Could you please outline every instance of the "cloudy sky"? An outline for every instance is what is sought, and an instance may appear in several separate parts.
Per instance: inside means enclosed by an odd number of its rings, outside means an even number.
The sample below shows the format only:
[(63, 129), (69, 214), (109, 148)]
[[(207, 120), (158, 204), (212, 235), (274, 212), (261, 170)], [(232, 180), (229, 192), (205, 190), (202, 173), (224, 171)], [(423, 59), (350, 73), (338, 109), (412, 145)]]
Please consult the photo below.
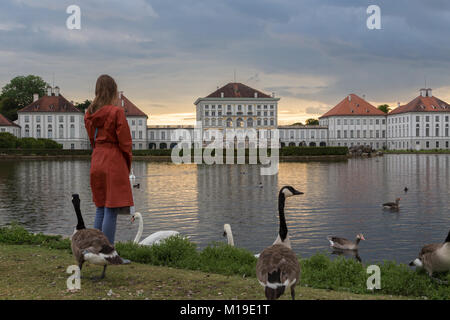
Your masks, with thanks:
[[(339, 102), (349, 93), (364, 95), (372, 104), (388, 103), (395, 107), (397, 102), (406, 103), (418, 95), (418, 91), (426, 82), (435, 95), (450, 102), (450, 1), (442, 0), (370, 0), (127, 0), (68, 0), (1, 0), (0, 5), (0, 87), (17, 75), (35, 74), (60, 87), (63, 95), (70, 100), (79, 101), (93, 98), (95, 80), (102, 72), (112, 75), (125, 95), (149, 115), (149, 124), (194, 124), (194, 101), (233, 80), (235, 70), (237, 81), (279, 97), (279, 124), (288, 124), (318, 116)], [(369, 30), (366, 25), (367, 15), (366, 10), (371, 3), (381, 7), (381, 30)], [(73, 3), (81, 8), (81, 30), (68, 30), (66, 8)]]

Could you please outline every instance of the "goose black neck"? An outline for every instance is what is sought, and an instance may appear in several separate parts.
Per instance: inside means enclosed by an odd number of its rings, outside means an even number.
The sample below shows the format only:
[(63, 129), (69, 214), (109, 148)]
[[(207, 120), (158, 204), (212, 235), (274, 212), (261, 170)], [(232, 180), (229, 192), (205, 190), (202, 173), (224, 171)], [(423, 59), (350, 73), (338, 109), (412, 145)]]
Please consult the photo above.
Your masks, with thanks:
[(285, 194), (280, 191), (278, 199), (279, 220), (279, 235), (282, 241), (286, 239), (288, 231), (284, 213), (285, 201)]
[(446, 244), (448, 242), (450, 242), (450, 230), (445, 240)]
[(72, 202), (76, 213), (77, 219), (77, 223), (76, 230), (79, 230), (86, 229), (83, 218), (81, 213), (80, 206), (80, 201), (78, 195), (74, 196), (73, 197)]

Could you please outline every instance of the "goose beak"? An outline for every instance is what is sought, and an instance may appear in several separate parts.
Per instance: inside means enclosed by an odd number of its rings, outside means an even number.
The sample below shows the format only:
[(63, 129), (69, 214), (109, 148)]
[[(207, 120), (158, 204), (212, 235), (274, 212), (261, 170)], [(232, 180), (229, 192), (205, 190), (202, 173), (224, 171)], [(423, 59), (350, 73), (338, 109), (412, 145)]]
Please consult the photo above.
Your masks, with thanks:
[(135, 219), (135, 218), (134, 214), (131, 218), (131, 223), (134, 223)]
[(361, 236), (361, 240), (366, 240), (362, 234)]
[(304, 193), (297, 190), (294, 190), (294, 193), (292, 194), (296, 195), (300, 195), (304, 194)]

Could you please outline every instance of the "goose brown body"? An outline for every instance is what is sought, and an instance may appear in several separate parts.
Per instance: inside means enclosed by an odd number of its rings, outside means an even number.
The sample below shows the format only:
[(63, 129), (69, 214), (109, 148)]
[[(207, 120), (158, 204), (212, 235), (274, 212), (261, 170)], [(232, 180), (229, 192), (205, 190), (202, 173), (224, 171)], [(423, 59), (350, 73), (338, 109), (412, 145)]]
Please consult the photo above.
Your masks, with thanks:
[(365, 240), (364, 236), (362, 234), (358, 234), (355, 241), (351, 241), (347, 239), (343, 238), (337, 237), (328, 236), (327, 238), (330, 242), (330, 246), (337, 249), (346, 250), (358, 250), (358, 248), (360, 240)]
[[(123, 264), (123, 260), (117, 253), (113, 245), (111, 245), (104, 233), (96, 229), (83, 229), (77, 231), (72, 237), (72, 253), (79, 264), (83, 264), (87, 258), (89, 262), (99, 265), (116, 264)], [(99, 256), (99, 259), (89, 259), (89, 254)]]
[(103, 265), (104, 267), (100, 279), (105, 278), (106, 269), (107, 265), (111, 264), (114, 265), (129, 263), (129, 261), (126, 262), (119, 256), (114, 247), (103, 232), (97, 229), (86, 229), (83, 220), (80, 208), (80, 201), (78, 193), (72, 196), (72, 201), (76, 214), (78, 222), (74, 233), (71, 239), (71, 246), (72, 252), (78, 264), (81, 271), (84, 262), (88, 262), (97, 265)]
[(262, 251), (258, 259), (256, 267), (256, 274), (259, 282), (265, 289), (265, 295), (267, 299), (274, 300), (280, 297), (286, 290), (290, 288), (292, 300), (295, 300), (295, 285), (299, 282), (300, 272), (300, 265), (297, 258), (290, 245), (289, 237), (284, 213), (285, 199), (291, 196), (303, 194), (290, 186), (285, 186), (280, 190), (278, 198), (279, 224), (279, 233), (274, 243)]
[(300, 265), (296, 256), (292, 249), (287, 247), (282, 244), (275, 244), (263, 250), (259, 257), (256, 268), (258, 281), (265, 286), (265, 292), (267, 299), (273, 300), (279, 298), (284, 293), (286, 289), (293, 288), (296, 286), (300, 278)]
[(423, 267), (428, 273), (431, 277), (434, 272), (445, 272), (450, 270), (450, 243), (436, 243), (434, 244), (429, 244), (424, 246), (421, 250), (418, 257), (415, 261), (411, 262), (410, 265), (414, 265), (419, 267)]

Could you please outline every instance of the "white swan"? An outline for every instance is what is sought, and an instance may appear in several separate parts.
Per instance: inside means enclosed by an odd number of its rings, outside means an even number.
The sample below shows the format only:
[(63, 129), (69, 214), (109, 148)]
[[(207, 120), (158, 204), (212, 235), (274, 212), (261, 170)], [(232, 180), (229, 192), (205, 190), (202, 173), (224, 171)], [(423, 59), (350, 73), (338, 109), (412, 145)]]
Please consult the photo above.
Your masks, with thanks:
[(129, 177), (130, 180), (134, 180), (136, 178), (134, 174), (132, 167), (131, 170)]
[(139, 242), (140, 237), (141, 238), (143, 231), (143, 225), (144, 227), (142, 215), (138, 212), (136, 212), (133, 217), (138, 217), (139, 219), (139, 228), (135, 238), (133, 242), (136, 244), (150, 246), (154, 244), (158, 244), (163, 240), (167, 238), (172, 236), (179, 235), (179, 232), (170, 230), (164, 231), (159, 231), (154, 233), (147, 237), (143, 240)]
[[(230, 224), (224, 224), (224, 231), (223, 236), (227, 236), (228, 245), (233, 246), (234, 246), (234, 241), (232, 233)], [(260, 253), (253, 255), (257, 258), (259, 258)]]

